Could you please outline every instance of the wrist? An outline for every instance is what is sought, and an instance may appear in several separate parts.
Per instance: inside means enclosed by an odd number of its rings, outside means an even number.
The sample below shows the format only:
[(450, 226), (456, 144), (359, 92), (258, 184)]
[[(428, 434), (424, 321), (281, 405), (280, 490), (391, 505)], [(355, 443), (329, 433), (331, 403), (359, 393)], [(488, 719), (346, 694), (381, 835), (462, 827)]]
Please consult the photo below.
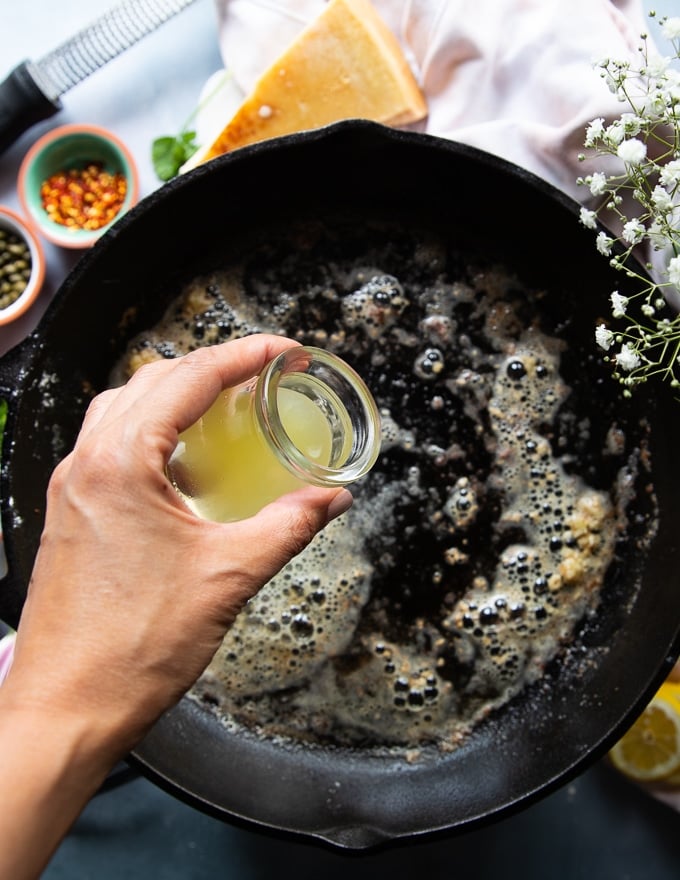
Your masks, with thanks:
[(68, 712), (36, 704), (16, 694), (11, 675), (0, 688), (0, 752), (2, 756), (4, 800), (0, 852), (0, 877), (37, 877), (89, 799), (97, 790), (120, 755), (120, 749), (111, 733), (101, 724), (93, 725), (87, 715), (76, 707)]
[[(19, 756), (28, 758), (26, 770), (35, 774), (42, 768), (43, 779), (47, 782), (51, 771), (55, 781), (82, 773), (103, 779), (112, 765), (126, 752), (119, 733), (108, 719), (100, 719), (83, 710), (82, 703), (68, 709), (33, 699), (30, 694), (21, 694), (19, 685), (13, 682), (11, 673), (0, 689), (0, 741)], [(8, 751), (0, 750), (5, 764)], [(96, 780), (91, 786), (95, 791), (99, 784)]]
[(12, 720), (12, 724), (25, 730), (32, 728), (34, 732), (32, 739), (43, 738), (54, 747), (59, 747), (73, 759), (104, 767), (114, 764), (129, 751), (146, 732), (143, 725), (129, 712), (127, 704), (116, 707), (105, 702), (97, 692), (90, 692), (84, 687), (70, 686), (59, 676), (53, 681), (48, 673), (36, 680), (31, 670), (27, 676), (20, 662), (13, 664), (0, 688), (0, 718), (2, 722)]

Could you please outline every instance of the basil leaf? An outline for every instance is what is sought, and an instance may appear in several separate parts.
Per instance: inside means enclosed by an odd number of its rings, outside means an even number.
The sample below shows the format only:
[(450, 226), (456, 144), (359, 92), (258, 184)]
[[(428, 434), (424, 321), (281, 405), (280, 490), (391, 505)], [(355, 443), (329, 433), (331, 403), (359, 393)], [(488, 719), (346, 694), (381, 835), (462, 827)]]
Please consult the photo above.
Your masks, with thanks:
[(196, 152), (198, 146), (195, 142), (195, 131), (185, 131), (176, 136), (164, 136), (155, 139), (152, 144), (152, 163), (157, 176), (161, 181), (168, 181), (177, 175), (181, 166)]

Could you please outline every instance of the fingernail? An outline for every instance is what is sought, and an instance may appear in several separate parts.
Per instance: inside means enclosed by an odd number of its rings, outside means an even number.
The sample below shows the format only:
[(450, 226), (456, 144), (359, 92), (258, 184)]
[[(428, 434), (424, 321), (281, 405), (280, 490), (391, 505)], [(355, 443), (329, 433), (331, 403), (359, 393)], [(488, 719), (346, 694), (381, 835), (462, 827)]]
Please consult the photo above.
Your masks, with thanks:
[(353, 497), (347, 489), (341, 489), (335, 496), (330, 503), (327, 509), (327, 522), (331, 521), (347, 511), (353, 505)]

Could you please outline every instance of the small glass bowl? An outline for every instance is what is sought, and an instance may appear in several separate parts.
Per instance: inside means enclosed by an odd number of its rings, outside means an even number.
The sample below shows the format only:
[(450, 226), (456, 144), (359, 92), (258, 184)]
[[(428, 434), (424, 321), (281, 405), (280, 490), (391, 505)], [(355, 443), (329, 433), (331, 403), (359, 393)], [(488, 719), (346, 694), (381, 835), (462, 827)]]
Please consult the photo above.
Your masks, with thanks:
[[(111, 132), (94, 125), (73, 124), (59, 127), (50, 131), (37, 141), (26, 154), (19, 171), (18, 190), (24, 210), (47, 240), (61, 247), (79, 249), (91, 247), (138, 199), (139, 185), (136, 164), (128, 148)], [(96, 229), (89, 229), (66, 226), (53, 220), (43, 204), (41, 190), (42, 184), (53, 175), (73, 169), (80, 169), (91, 163), (101, 165), (103, 171), (124, 175), (127, 184), (125, 198), (119, 210), (109, 222)]]
[(31, 263), (30, 274), (23, 290), (15, 300), (5, 307), (0, 309), (0, 326), (7, 325), (22, 315), (31, 307), (38, 297), (43, 285), (45, 274), (45, 259), (43, 249), (35, 230), (20, 217), (16, 212), (5, 206), (0, 206), (0, 229), (22, 240), (28, 247)]

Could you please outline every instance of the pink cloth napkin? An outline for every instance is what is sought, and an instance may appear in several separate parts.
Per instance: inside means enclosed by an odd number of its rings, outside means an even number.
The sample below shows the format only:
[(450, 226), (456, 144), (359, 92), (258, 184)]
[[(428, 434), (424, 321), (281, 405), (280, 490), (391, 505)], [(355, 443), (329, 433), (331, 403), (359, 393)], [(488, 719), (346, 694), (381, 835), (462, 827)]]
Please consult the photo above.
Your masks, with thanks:
[[(576, 178), (589, 170), (577, 157), (582, 150), (586, 126), (593, 118), (619, 116), (623, 109), (593, 67), (593, 61), (607, 56), (626, 57), (638, 50), (641, 32), (651, 30), (639, 0), (492, 0), (480, 5), (478, 0), (373, 0), (373, 4), (397, 36), (428, 101), (429, 118), (413, 126), (419, 130), (464, 142), (503, 157), (530, 170), (576, 198), (584, 199), (584, 187), (576, 187)], [(216, 0), (221, 55), (242, 93), (249, 92), (260, 75), (324, 6), (325, 0)]]

